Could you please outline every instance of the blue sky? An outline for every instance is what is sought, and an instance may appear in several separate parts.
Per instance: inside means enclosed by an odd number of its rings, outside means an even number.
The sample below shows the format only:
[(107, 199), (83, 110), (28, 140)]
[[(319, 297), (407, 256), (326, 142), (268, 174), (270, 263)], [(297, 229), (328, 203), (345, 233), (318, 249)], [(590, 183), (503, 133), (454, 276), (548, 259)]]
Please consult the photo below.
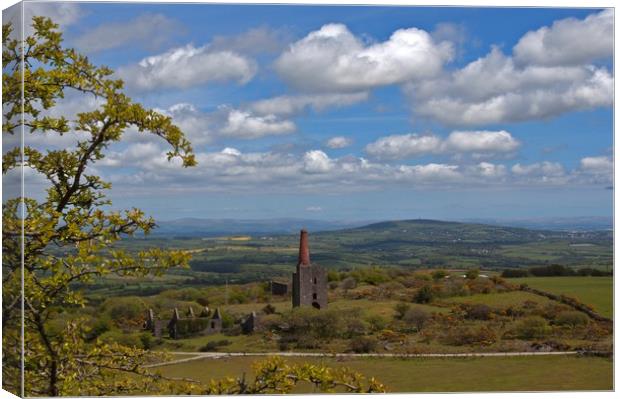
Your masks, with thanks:
[[(93, 62), (110, 66), (126, 83), (127, 91), (134, 99), (171, 116), (193, 142), (199, 164), (190, 171), (163, 161), (164, 144), (129, 130), (123, 143), (111, 147), (107, 160), (91, 169), (114, 183), (110, 195), (116, 207), (138, 206), (161, 220), (182, 217), (220, 218), (225, 217), (253, 218), (288, 217), (346, 220), (425, 218), (445, 219), (610, 216), (612, 211), (613, 11), (580, 9), (269, 6), (242, 6), (179, 4), (26, 4), (26, 15), (45, 14), (59, 20), (67, 43), (89, 56)], [(98, 104), (69, 95), (59, 109), (70, 114)], [(63, 146), (68, 142), (47, 138), (38, 145)]]

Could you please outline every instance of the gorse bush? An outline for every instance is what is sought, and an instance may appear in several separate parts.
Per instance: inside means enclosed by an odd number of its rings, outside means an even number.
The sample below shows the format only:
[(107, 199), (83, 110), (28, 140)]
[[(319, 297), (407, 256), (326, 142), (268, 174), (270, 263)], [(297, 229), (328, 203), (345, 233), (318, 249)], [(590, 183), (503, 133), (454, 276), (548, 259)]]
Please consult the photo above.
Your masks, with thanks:
[(435, 295), (435, 293), (433, 289), (430, 285), (425, 285), (421, 288), (420, 288), (414, 297), (414, 302), (422, 304), (425, 304), (430, 302), (434, 299)]
[(542, 338), (546, 337), (550, 334), (552, 330), (548, 323), (544, 318), (537, 316), (531, 316), (526, 318), (519, 321), (515, 329), (516, 336), (523, 339)]
[(299, 347), (308, 348), (317, 348), (323, 343), (327, 343), (334, 339), (338, 338), (347, 339), (366, 334), (370, 328), (369, 324), (363, 320), (361, 311), (355, 309), (344, 312), (337, 310), (318, 310), (308, 307), (302, 307), (294, 309), (289, 313), (282, 316), (282, 327), (280, 333), (282, 337), (281, 341), (287, 345), (294, 344)]
[(581, 312), (577, 311), (563, 311), (556, 316), (555, 321), (556, 324), (570, 327), (572, 328), (580, 326), (586, 326), (589, 322), (589, 317), (585, 314)]
[(428, 312), (420, 308), (414, 307), (414, 308), (407, 310), (403, 316), (402, 321), (406, 323), (414, 326), (417, 331), (420, 331), (424, 326), (431, 316)]
[(395, 314), (395, 318), (400, 320), (411, 307), (411, 305), (407, 303), (403, 302), (400, 302), (395, 305), (394, 309), (396, 313)]
[(475, 305), (464, 306), (465, 317), (468, 319), (477, 320), (487, 320), (491, 319), (494, 313), (494, 309), (489, 306), (485, 304), (473, 304)]
[(487, 326), (478, 327), (464, 326), (449, 327), (444, 333), (442, 341), (449, 345), (460, 346), (467, 345), (484, 346), (491, 345), (497, 341), (498, 337), (494, 330)]
[(376, 351), (378, 343), (376, 338), (364, 336), (362, 336), (351, 339), (349, 344), (349, 348), (352, 352), (359, 353), (368, 353)]

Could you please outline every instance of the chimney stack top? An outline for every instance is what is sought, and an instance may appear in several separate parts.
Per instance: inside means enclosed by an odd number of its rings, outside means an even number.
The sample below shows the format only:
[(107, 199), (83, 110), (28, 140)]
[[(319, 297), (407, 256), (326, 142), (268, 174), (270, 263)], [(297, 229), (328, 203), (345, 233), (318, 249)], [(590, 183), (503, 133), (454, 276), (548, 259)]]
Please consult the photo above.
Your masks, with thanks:
[(310, 259), (308, 243), (308, 233), (306, 229), (302, 229), (300, 233), (300, 241), (299, 252), (298, 265), (309, 266), (310, 264)]

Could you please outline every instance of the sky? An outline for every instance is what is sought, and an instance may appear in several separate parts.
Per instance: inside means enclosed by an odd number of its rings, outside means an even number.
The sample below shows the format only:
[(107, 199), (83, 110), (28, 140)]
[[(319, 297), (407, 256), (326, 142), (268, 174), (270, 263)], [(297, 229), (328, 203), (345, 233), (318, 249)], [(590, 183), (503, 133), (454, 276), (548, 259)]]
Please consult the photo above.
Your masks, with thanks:
[[(517, 218), (595, 216), (611, 216), (613, 204), (613, 9), (307, 6), (243, 6), (190, 4), (26, 3), (25, 16), (47, 15), (59, 23), (67, 45), (87, 55), (94, 64), (111, 66), (133, 99), (170, 116), (192, 142), (199, 165), (185, 170), (177, 160), (166, 162), (164, 142), (129, 129), (122, 142), (110, 147), (105, 158), (89, 170), (113, 183), (109, 196), (118, 210), (136, 206), (160, 220), (190, 217), (256, 219), (288, 217), (333, 220)], [(97, 106), (97, 100), (70, 92), (53, 112), (70, 116)], [(35, 134), (26, 138), (27, 144), (54, 150), (76, 144), (81, 131), (63, 137)], [(27, 191), (35, 196), (44, 183), (42, 177), (27, 173)]]

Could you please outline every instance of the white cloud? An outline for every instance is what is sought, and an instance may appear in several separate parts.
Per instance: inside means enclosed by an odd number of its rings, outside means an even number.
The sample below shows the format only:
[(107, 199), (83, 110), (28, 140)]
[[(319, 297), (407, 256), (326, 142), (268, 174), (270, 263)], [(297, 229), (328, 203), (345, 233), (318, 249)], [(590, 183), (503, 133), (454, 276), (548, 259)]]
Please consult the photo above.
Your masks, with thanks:
[[(187, 193), (208, 191), (265, 193), (282, 192), (313, 192), (332, 193), (377, 190), (393, 187), (406, 188), (440, 188), (445, 189), (477, 186), (482, 187), (527, 186), (590, 186), (600, 184), (609, 184), (609, 173), (587, 173), (581, 168), (567, 172), (561, 164), (546, 161), (528, 165), (518, 164), (509, 169), (506, 165), (484, 162), (463, 165), (444, 163), (400, 164), (394, 165), (373, 162), (366, 159), (352, 156), (332, 158), (320, 150), (310, 150), (301, 155), (287, 153), (265, 152), (244, 152), (228, 147), (216, 152), (196, 152), (198, 164), (195, 168), (182, 168), (179, 161), (167, 162), (163, 147), (147, 145), (134, 145), (123, 151), (111, 154), (109, 158), (131, 168), (119, 168), (117, 163), (101, 164), (99, 174), (113, 182), (115, 187), (130, 189), (132, 193), (141, 192), (157, 193), (163, 190)], [(586, 160), (583, 164), (593, 166), (593, 161)], [(601, 160), (594, 163), (605, 163)]]
[(208, 143), (213, 140), (215, 135), (214, 128), (214, 120), (210, 115), (203, 113), (196, 109), (192, 104), (186, 103), (180, 103), (172, 106), (165, 110), (157, 110), (160, 112), (171, 117), (173, 121), (182, 131), (193, 145), (198, 145)]
[(305, 208), (305, 210), (308, 212), (322, 212), (323, 210), (323, 208), (319, 206), (310, 206)]
[(581, 159), (579, 168), (577, 172), (580, 176), (584, 180), (594, 184), (613, 184), (613, 177), (614, 167), (612, 158), (605, 156), (594, 156), (592, 157), (585, 157)]
[(403, 165), (398, 167), (398, 171), (402, 172), (406, 177), (410, 177), (414, 180), (427, 181), (439, 183), (452, 182), (458, 181), (462, 179), (462, 175), (457, 165), (451, 165), (432, 163), (422, 165), (413, 165), (415, 166)]
[(459, 153), (465, 152), (474, 153), (510, 153), (515, 151), (519, 148), (520, 144), (508, 131), (455, 131), (450, 134), (443, 144), (443, 151)]
[(399, 159), (437, 153), (440, 149), (442, 142), (441, 138), (431, 135), (405, 134), (407, 135), (392, 135), (381, 138), (366, 146), (366, 152), (373, 157), (381, 159)]
[(336, 136), (331, 138), (326, 142), (326, 146), (333, 149), (338, 149), (345, 148), (349, 146), (353, 143), (353, 140), (350, 138), (342, 136)]
[(583, 171), (594, 173), (611, 173), (613, 170), (613, 162), (611, 158), (606, 156), (597, 156), (595, 157), (585, 157), (580, 160), (580, 166)]
[(309, 95), (281, 96), (257, 101), (251, 104), (250, 108), (256, 112), (262, 114), (286, 115), (287, 116), (302, 112), (305, 108), (310, 107), (315, 111), (321, 111), (329, 107), (341, 107), (350, 105), (367, 100), (369, 96), (367, 92), (359, 92), (355, 93), (333, 93)]
[(563, 176), (565, 173), (564, 167), (560, 164), (555, 162), (543, 161), (545, 162), (531, 164), (527, 165), (523, 165), (519, 163), (515, 164), (511, 169), (514, 174), (522, 176), (533, 176), (537, 175), (552, 176)]
[(234, 81), (240, 84), (247, 83), (255, 75), (257, 67), (253, 60), (234, 52), (228, 51), (212, 51), (206, 46), (196, 48), (189, 44), (185, 46), (173, 49), (161, 54), (145, 58), (137, 64), (122, 67), (117, 70), (118, 76), (122, 78), (130, 88), (141, 90), (150, 90), (166, 88), (187, 88), (211, 82), (219, 82)]
[(325, 173), (330, 171), (333, 167), (333, 163), (329, 157), (322, 151), (316, 150), (306, 152), (303, 158), (304, 162), (304, 170), (308, 173)]
[(416, 134), (394, 135), (383, 137), (366, 146), (366, 152), (373, 157), (380, 159), (402, 159), (432, 154), (450, 154), (457, 155), (470, 154), (475, 157), (491, 156), (511, 154), (519, 148), (520, 144), (509, 132), (503, 131), (454, 131), (444, 140), (434, 135), (420, 135)]
[(257, 116), (248, 111), (244, 111), (235, 109), (229, 109), (227, 119), (225, 124), (220, 131), (223, 135), (247, 139), (251, 139), (258, 138), (270, 135), (278, 135), (287, 134), (293, 132), (296, 127), (293, 122), (286, 120), (280, 120), (274, 115)]
[(274, 115), (256, 115), (250, 111), (235, 109), (224, 104), (211, 112), (202, 112), (189, 103), (180, 103), (163, 110), (156, 110), (171, 117), (173, 121), (184, 132), (192, 144), (199, 145), (231, 137), (245, 139), (255, 139), (272, 135), (282, 135), (294, 132), (296, 127), (292, 121), (281, 119)]
[(490, 162), (482, 162), (469, 168), (471, 173), (482, 177), (493, 178), (500, 178), (506, 176), (507, 172), (505, 165), (489, 163)]
[(614, 9), (607, 9), (598, 13), (589, 15), (583, 20), (572, 18), (563, 19), (554, 22), (551, 27), (543, 27), (535, 31), (530, 31), (521, 38), (513, 50), (516, 61), (520, 63), (552, 66), (557, 65), (573, 65), (586, 64), (601, 59), (613, 56), (614, 26)]
[(76, 45), (82, 50), (88, 52), (96, 52), (128, 45), (139, 45), (148, 49), (157, 49), (170, 42), (171, 38), (183, 30), (183, 26), (176, 21), (161, 14), (157, 14), (145, 13), (129, 21), (105, 23), (87, 31), (75, 40)]
[[(448, 183), (460, 184), (468, 178), (465, 170), (456, 165), (437, 164), (407, 165), (392, 166), (370, 162), (362, 158), (353, 157), (331, 158), (320, 150), (308, 151), (300, 157), (292, 154), (267, 152), (244, 153), (234, 148), (226, 148), (218, 152), (200, 152), (195, 155), (199, 165), (194, 168), (184, 169), (177, 163), (167, 163), (163, 150), (156, 156), (158, 149), (147, 146), (134, 146), (123, 152), (111, 154), (109, 158), (120, 161), (139, 170), (126, 173), (113, 162), (105, 165), (102, 173), (111, 172), (107, 177), (118, 187), (127, 186), (134, 191), (156, 191), (164, 186), (170, 190), (224, 191), (233, 190), (259, 192), (270, 191), (306, 191), (318, 188), (331, 192), (370, 190), (390, 185), (414, 184), (427, 185), (440, 185)], [(479, 176), (471, 176), (478, 180)]]
[(515, 64), (512, 58), (506, 56), (495, 47), (488, 55), (477, 60), (460, 69), (439, 78), (407, 85), (406, 91), (412, 100), (414, 113), (420, 116), (429, 117), (449, 125), (461, 125), (470, 126), (521, 121), (553, 117), (567, 112), (611, 105), (613, 100), (613, 78), (606, 69), (589, 66), (528, 66), (520, 67)]
[(543, 161), (527, 165), (525, 165), (518, 163), (511, 168), (512, 173), (517, 177), (518, 181), (525, 183), (563, 184), (568, 182), (571, 177), (562, 165), (556, 162)]
[(360, 91), (380, 86), (403, 83), (408, 81), (433, 77), (441, 70), (443, 64), (451, 59), (453, 54), (452, 45), (448, 42), (436, 43), (426, 31), (414, 28), (396, 30), (387, 41), (367, 45), (357, 38), (343, 24), (328, 24), (310, 33), (302, 39), (294, 43), (277, 59), (275, 66), (278, 73), (288, 82), (295, 87), (312, 91)]

